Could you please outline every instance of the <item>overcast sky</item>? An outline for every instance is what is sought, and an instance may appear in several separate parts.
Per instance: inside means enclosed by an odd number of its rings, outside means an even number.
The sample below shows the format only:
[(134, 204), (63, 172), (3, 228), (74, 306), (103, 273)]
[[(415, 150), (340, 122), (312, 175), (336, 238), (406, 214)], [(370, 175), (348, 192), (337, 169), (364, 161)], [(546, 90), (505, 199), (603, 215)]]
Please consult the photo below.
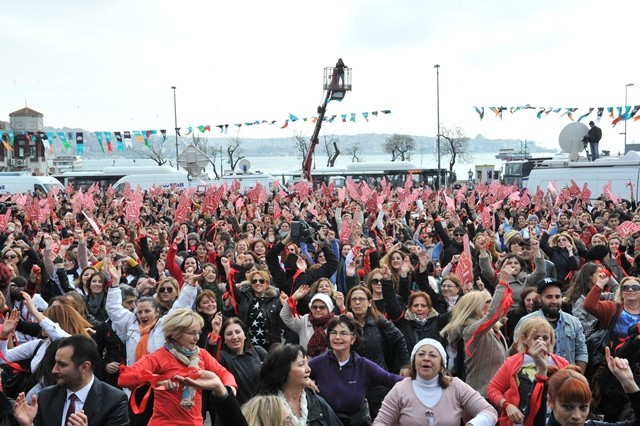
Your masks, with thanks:
[[(0, 30), (0, 120), (8, 120), (8, 114), (26, 104), (44, 114), (45, 125), (79, 127), (94, 131), (174, 128), (172, 85), (177, 87), (177, 110), (179, 127), (264, 120), (285, 120), (291, 112), (299, 117), (313, 116), (322, 96), (323, 67), (334, 65), (339, 56), (353, 71), (353, 90), (342, 103), (330, 102), (328, 115), (389, 109), (393, 114), (355, 123), (327, 124), (326, 131), (338, 134), (379, 132), (436, 135), (436, 64), (440, 64), (440, 118), (447, 126), (460, 125), (471, 138), (479, 133), (489, 138), (511, 138), (535, 140), (548, 147), (557, 147), (557, 133), (570, 121), (552, 116), (539, 120), (532, 111), (504, 115), (502, 122), (488, 110), (481, 122), (472, 106), (510, 106), (579, 107), (577, 117), (588, 107), (624, 106), (625, 84), (637, 83), (628, 90), (629, 104), (640, 104), (640, 79), (636, 29), (640, 10), (639, 1), (488, 0), (484, 1), (384, 0), (267, 1), (63, 0), (24, 0), (3, 3)], [(261, 126), (240, 129), (240, 137), (291, 137), (293, 129), (310, 136), (313, 124), (299, 122), (284, 129)], [(624, 125), (613, 128), (606, 116), (601, 123), (604, 133), (601, 149), (622, 150)], [(628, 123), (628, 142), (640, 141), (640, 121)]]

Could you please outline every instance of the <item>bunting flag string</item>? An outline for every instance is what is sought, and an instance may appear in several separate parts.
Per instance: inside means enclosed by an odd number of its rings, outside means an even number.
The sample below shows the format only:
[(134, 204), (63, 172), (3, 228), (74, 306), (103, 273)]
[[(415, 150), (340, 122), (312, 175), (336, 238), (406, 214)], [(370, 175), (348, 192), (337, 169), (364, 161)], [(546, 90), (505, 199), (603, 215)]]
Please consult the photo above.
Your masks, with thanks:
[(611, 125), (615, 127), (619, 122), (633, 119), (634, 122), (640, 120), (640, 105), (634, 105), (620, 106), (576, 108), (577, 107), (535, 107), (528, 104), (522, 106), (507, 107), (503, 106), (493, 106), (487, 107), (477, 106), (473, 106), (481, 121), (484, 117), (484, 111), (487, 109), (493, 112), (497, 118), (503, 119), (505, 110), (512, 115), (529, 110), (537, 110), (536, 116), (539, 120), (554, 115), (558, 118), (567, 118), (572, 121), (576, 121), (573, 114), (579, 111), (582, 112), (577, 121), (580, 122), (588, 117), (596, 110), (595, 121), (600, 122), (605, 110), (611, 120)]
[[(62, 131), (52, 132), (15, 132), (11, 130), (4, 131), (0, 129), (0, 140), (7, 151), (12, 151), (16, 134), (24, 136), (29, 141), (36, 137), (41, 140), (45, 148), (53, 154), (54, 144), (58, 140), (66, 151), (73, 149), (69, 141), (76, 141), (76, 153), (81, 156), (84, 152), (84, 142), (92, 142), (87, 139), (94, 137), (103, 153), (113, 153), (112, 134), (115, 139), (117, 152), (123, 152), (128, 148), (133, 148), (133, 140), (137, 143), (144, 143), (146, 147), (152, 150), (151, 137), (160, 133), (164, 141), (167, 137), (167, 129), (158, 130), (101, 131), (87, 132), (86, 136), (83, 132), (70, 132), (66, 133)], [(264, 119), (232, 124), (225, 124), (189, 126), (181, 134), (180, 128), (176, 129), (178, 136), (189, 136), (198, 132), (202, 134), (212, 133), (212, 129), (217, 129), (217, 134), (228, 134), (230, 127), (234, 128), (265, 125), (271, 127), (280, 120), (268, 120)], [(359, 116), (369, 123), (372, 116), (378, 118), (382, 115), (391, 115), (391, 109), (341, 114), (339, 121), (335, 121), (338, 115), (325, 116), (323, 120), (328, 123), (356, 123)], [(292, 113), (288, 113), (288, 118), (282, 120), (281, 129), (287, 128), (289, 124), (299, 121), (311, 123), (317, 123), (318, 116), (304, 117), (300, 118)]]

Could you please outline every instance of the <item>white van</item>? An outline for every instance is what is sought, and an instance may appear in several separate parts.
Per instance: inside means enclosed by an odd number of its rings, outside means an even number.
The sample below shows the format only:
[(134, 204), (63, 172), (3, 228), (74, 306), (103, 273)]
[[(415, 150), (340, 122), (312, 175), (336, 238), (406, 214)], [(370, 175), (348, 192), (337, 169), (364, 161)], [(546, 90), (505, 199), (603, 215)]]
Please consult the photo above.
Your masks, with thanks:
[(18, 173), (0, 173), (0, 193), (6, 193), (13, 194), (40, 191), (38, 192), (48, 193), (53, 187), (57, 187), (62, 191), (64, 191), (64, 187), (56, 178), (49, 176), (42, 176), (22, 175)]
[(546, 193), (549, 183), (555, 182), (555, 186), (558, 191), (562, 190), (565, 186), (571, 186), (572, 179), (581, 189), (586, 182), (590, 190), (592, 199), (599, 197), (603, 192), (603, 187), (611, 181), (612, 187), (611, 193), (618, 198), (628, 199), (631, 195), (629, 182), (632, 183), (635, 199), (639, 198), (640, 170), (640, 154), (630, 150), (624, 157), (603, 157), (593, 162), (545, 161), (531, 171), (527, 185), (530, 194), (535, 193), (537, 185)]
[(127, 182), (134, 191), (139, 185), (142, 190), (148, 190), (155, 186), (161, 186), (164, 188), (170, 188), (175, 185), (176, 190), (180, 190), (193, 187), (196, 187), (203, 184), (203, 181), (197, 178), (191, 178), (190, 180), (188, 173), (178, 172), (173, 173), (159, 174), (140, 174), (124, 176), (115, 183), (113, 187), (116, 191), (123, 191)]

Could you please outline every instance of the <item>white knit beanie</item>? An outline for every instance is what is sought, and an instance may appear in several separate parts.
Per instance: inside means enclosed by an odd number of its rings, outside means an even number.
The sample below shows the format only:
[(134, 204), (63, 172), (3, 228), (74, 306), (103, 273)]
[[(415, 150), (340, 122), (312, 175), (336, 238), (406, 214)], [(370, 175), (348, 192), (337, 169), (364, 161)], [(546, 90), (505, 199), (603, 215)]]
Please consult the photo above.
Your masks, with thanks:
[(334, 306), (333, 302), (332, 302), (330, 297), (328, 295), (321, 293), (316, 293), (312, 298), (309, 304), (309, 306), (310, 310), (312, 305), (315, 300), (319, 300), (324, 303), (327, 307), (329, 312), (333, 312)]
[(426, 338), (419, 341), (414, 347), (411, 354), (411, 364), (413, 365), (415, 359), (415, 355), (422, 346), (426, 345), (430, 345), (436, 348), (441, 356), (443, 365), (446, 366), (447, 357), (446, 352), (444, 348), (441, 343), (434, 339)]

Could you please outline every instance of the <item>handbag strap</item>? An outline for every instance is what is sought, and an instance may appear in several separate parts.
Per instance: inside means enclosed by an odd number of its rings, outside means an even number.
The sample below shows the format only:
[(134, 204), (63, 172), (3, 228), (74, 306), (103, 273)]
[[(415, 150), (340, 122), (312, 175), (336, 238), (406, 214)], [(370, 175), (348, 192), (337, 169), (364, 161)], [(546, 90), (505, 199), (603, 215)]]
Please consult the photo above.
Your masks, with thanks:
[[(17, 372), (28, 371), (30, 372), (30, 370), (23, 368), (21, 365), (7, 360), (5, 356), (1, 351), (0, 353), (0, 359), (7, 365)], [(39, 338), (39, 342), (34, 351), (31, 357), (32, 358), (36, 355), (38, 351), (44, 342), (44, 340)]]
[(612, 335), (615, 324), (621, 313), (622, 308), (622, 304), (616, 304), (616, 312), (609, 325), (607, 335), (607, 346), (611, 347), (613, 342), (612, 337)]

